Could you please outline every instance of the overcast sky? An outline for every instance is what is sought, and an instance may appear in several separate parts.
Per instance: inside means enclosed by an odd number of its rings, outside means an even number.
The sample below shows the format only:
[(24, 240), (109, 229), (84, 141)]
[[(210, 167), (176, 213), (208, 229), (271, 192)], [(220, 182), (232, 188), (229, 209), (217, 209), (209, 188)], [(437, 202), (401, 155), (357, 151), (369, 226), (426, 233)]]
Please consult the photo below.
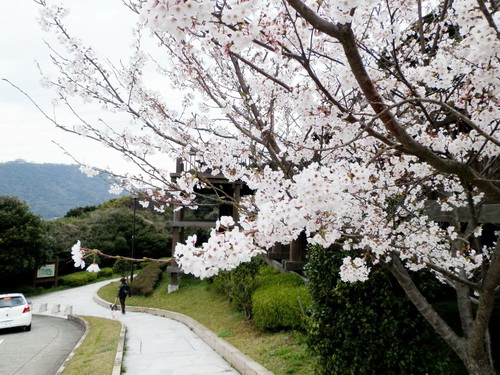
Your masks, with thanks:
[[(105, 168), (124, 169), (124, 161), (120, 155), (93, 142), (55, 128), (53, 124), (46, 119), (27, 98), (4, 81), (0, 81), (0, 162), (22, 159), (30, 162), (43, 163), (74, 163), (73, 159), (66, 155), (54, 142), (59, 143), (77, 159), (82, 162), (96, 167)], [(44, 40), (53, 41), (50, 34), (43, 32), (37, 21), (40, 6), (31, 0), (0, 0), (0, 78), (7, 79), (29, 94), (33, 99), (50, 111), (53, 94), (40, 86), (40, 75), (36, 65), (36, 61), (45, 69), (50, 70), (51, 66)], [(99, 54), (103, 54), (115, 61), (121, 56), (126, 58), (130, 43), (131, 29), (134, 24), (133, 14), (118, 0), (64, 0), (63, 5), (71, 11), (67, 23), (70, 31), (76, 36), (90, 43)]]

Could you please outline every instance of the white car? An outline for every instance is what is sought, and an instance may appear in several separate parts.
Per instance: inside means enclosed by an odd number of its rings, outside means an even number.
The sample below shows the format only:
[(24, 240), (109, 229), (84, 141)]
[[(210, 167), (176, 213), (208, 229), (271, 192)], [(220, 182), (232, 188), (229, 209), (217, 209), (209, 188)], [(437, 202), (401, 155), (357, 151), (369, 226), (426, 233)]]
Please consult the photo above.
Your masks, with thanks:
[(32, 306), (21, 293), (13, 293), (9, 294), (0, 294), (0, 329), (16, 327), (22, 327), (27, 331), (31, 331), (32, 315)]

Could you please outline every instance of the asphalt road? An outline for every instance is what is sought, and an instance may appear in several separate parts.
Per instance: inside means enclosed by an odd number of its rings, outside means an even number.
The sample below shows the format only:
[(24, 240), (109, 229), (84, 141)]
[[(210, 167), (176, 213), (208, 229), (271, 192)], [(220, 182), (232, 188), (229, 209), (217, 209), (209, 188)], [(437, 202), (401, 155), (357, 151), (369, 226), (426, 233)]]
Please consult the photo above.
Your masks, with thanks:
[(32, 331), (26, 332), (21, 329), (4, 329), (0, 330), (0, 375), (54, 375), (60, 367), (81, 338), (84, 332), (84, 328), (72, 321), (48, 316), (34, 315), (32, 325)]

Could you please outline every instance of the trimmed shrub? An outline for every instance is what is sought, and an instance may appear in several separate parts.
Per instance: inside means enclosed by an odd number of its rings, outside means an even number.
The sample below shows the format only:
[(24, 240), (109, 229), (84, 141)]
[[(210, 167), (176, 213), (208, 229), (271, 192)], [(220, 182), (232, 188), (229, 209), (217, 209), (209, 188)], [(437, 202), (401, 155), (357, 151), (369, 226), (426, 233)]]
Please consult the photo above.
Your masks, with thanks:
[(166, 271), (167, 267), (171, 264), (168, 262), (161, 262), (149, 261), (147, 262), (141, 262), (137, 263), (137, 269), (141, 270), (143, 269), (152, 263), (154, 263), (158, 265), (162, 271)]
[(96, 280), (99, 275), (95, 272), (82, 271), (71, 274), (65, 275), (58, 278), (59, 283), (62, 285), (74, 287), (82, 286), (90, 283)]
[(287, 329), (302, 329), (304, 326), (303, 313), (302, 309), (308, 306), (311, 300), (309, 294), (302, 278), (298, 275), (294, 273), (281, 273), (273, 267), (265, 265), (259, 271), (256, 280), (257, 288), (252, 298), (254, 322), (259, 329), (266, 331), (275, 331)]
[(97, 272), (97, 277), (100, 278), (108, 278), (112, 277), (113, 273), (113, 269), (109, 267), (104, 268), (100, 269), (101, 270)]
[(277, 269), (277, 268), (270, 265), (266, 263), (264, 263), (259, 269), (258, 273), (257, 278), (263, 278), (267, 276), (269, 276), (281, 274), (280, 270)]
[(257, 288), (264, 288), (271, 285), (288, 285), (293, 287), (296, 286), (300, 286), (304, 285), (304, 281), (298, 274), (294, 273), (280, 273), (280, 271), (273, 267), (268, 265), (264, 265), (259, 271), (258, 275), (256, 276)]
[(117, 274), (123, 277), (130, 273), (131, 268), (130, 263), (131, 262), (121, 259), (117, 259), (114, 264), (112, 269), (114, 274)]
[(260, 330), (267, 331), (275, 331), (291, 329), (305, 329), (305, 316), (303, 311), (309, 306), (311, 299), (308, 289), (305, 285), (296, 285), (296, 278), (291, 278), (284, 274), (276, 276), (282, 276), (282, 283), (274, 284), (269, 284), (256, 290), (253, 296), (252, 302), (253, 310), (253, 319), (254, 323)]
[(243, 312), (248, 319), (250, 319), (252, 315), (252, 295), (257, 287), (256, 276), (264, 262), (261, 256), (254, 256), (250, 262), (240, 264), (238, 267), (230, 271), (221, 271), (218, 275), (213, 277), (213, 283), (216, 288), (228, 297), (235, 308)]
[(159, 282), (161, 278), (162, 272), (161, 268), (155, 263), (150, 263), (137, 275), (135, 276), (132, 284), (131, 285), (131, 295), (139, 295), (148, 296), (152, 294), (155, 288)]

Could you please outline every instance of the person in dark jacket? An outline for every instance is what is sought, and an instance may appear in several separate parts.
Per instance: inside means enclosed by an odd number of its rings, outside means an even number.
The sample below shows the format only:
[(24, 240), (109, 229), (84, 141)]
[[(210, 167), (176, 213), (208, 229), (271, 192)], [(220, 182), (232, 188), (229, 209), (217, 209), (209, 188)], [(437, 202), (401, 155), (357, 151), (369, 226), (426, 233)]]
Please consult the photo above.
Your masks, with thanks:
[(121, 283), (118, 289), (117, 296), (118, 299), (119, 297), (121, 308), (122, 314), (125, 314), (125, 301), (126, 297), (130, 295), (130, 288), (128, 284), (126, 283), (126, 279), (121, 277), (120, 281)]

